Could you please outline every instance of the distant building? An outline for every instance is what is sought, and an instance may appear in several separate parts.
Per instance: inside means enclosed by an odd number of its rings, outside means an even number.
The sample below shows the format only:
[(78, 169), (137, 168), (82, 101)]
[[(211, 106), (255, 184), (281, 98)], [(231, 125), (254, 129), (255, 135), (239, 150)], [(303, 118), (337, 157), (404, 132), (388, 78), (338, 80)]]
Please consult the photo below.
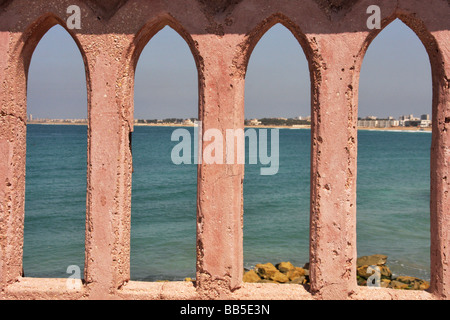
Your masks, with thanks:
[(260, 125), (261, 123), (262, 122), (257, 119), (253, 119), (249, 121), (249, 124), (252, 125), (257, 126), (255, 125)]
[(414, 115), (412, 114), (408, 115), (402, 115), (399, 119), (399, 120), (408, 121), (416, 121), (421, 119), (414, 117)]
[(378, 118), (372, 119), (375, 117), (366, 117), (368, 118), (358, 120), (358, 127), (379, 128), (383, 128), (396, 127), (400, 125), (400, 121), (398, 120), (392, 119), (392, 116), (388, 119), (376, 119)]
[(430, 127), (431, 125), (430, 115), (428, 114), (424, 114), (420, 116), (420, 118), (416, 117), (412, 114), (406, 116), (404, 115), (399, 118), (400, 126), (411, 127)]
[(431, 126), (431, 120), (421, 120), (420, 123), (419, 127), (420, 126), (422, 128), (432, 127)]
[(422, 128), (431, 127), (432, 122), (429, 114), (422, 114), (420, 118), (420, 125), (418, 125)]

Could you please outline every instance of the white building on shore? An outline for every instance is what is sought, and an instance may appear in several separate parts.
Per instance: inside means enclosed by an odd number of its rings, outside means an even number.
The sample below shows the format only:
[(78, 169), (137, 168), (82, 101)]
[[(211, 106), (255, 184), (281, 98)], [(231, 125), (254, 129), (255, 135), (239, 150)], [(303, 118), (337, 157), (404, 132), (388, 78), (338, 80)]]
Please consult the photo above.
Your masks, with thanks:
[(411, 114), (409, 115), (404, 115), (399, 117), (399, 120), (395, 120), (393, 117), (389, 117), (386, 119), (379, 119), (373, 116), (367, 117), (363, 119), (358, 119), (358, 127), (379, 128), (385, 128), (402, 126), (403, 127), (419, 127), (424, 128), (431, 127), (432, 122), (429, 114), (424, 114), (419, 118), (413, 116), (415, 115)]
[(380, 128), (384, 128), (395, 127), (399, 126), (400, 124), (399, 120), (391, 119), (360, 119), (362, 120), (358, 120), (358, 127)]

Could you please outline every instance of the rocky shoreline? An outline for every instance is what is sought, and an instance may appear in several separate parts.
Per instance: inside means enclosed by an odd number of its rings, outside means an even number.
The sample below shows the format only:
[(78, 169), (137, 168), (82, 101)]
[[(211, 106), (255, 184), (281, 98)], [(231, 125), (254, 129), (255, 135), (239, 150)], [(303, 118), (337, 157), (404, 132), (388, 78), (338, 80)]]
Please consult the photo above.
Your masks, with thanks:
[[(406, 290), (426, 290), (430, 286), (429, 282), (415, 277), (405, 276), (394, 277), (390, 269), (386, 264), (388, 256), (377, 254), (370, 256), (364, 256), (357, 259), (357, 282), (359, 286), (376, 286), (384, 288), (388, 288)], [(257, 264), (253, 270), (244, 270), (244, 274), (243, 281), (249, 283), (270, 283), (293, 284), (299, 284), (309, 286), (309, 262), (302, 267), (295, 266), (290, 262), (281, 262), (275, 265), (271, 263)]]

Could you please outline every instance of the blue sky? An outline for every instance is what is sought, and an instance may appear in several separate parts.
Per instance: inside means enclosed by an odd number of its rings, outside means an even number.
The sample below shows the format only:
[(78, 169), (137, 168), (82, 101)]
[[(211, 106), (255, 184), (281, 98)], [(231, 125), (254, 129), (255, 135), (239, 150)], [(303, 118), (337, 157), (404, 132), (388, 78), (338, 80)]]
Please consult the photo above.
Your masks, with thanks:
[[(359, 95), (359, 117), (372, 115), (381, 117), (411, 114), (418, 116), (425, 113), (431, 114), (432, 91), (431, 80), (431, 70), (428, 56), (422, 44), (415, 34), (400, 21), (396, 20), (380, 33), (371, 44), (364, 60), (361, 73)], [(310, 84), (309, 73), (305, 56), (299, 44), (288, 30), (280, 25), (276, 25), (265, 34), (256, 47), (250, 59), (246, 83), (246, 118), (279, 117), (294, 117), (310, 115)], [(162, 30), (148, 43), (139, 60), (136, 73), (135, 94), (135, 118), (152, 119), (197, 117), (198, 101), (198, 91), (197, 74), (193, 57), (186, 43), (175, 31), (167, 27)], [(28, 112), (35, 118), (86, 118), (87, 110), (87, 101), (84, 68), (82, 58), (73, 40), (61, 26), (55, 26), (44, 36), (34, 52), (29, 72), (28, 89)]]

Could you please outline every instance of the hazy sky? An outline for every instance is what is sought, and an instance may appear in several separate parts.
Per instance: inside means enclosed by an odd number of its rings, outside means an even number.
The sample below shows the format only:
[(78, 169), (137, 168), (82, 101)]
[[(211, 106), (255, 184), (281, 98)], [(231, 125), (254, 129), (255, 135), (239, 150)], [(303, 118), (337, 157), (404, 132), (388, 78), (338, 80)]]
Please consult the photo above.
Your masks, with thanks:
[[(401, 22), (396, 20), (380, 33), (370, 46), (363, 63), (359, 91), (359, 117), (374, 115), (379, 117), (431, 113), (432, 92), (430, 63), (426, 51), (417, 36)], [(305, 56), (299, 44), (288, 30), (280, 25), (276, 25), (261, 39), (251, 57), (246, 82), (246, 118), (279, 117), (294, 117), (310, 115), (310, 84), (309, 73)], [(142, 53), (137, 67), (135, 89), (135, 118), (158, 119), (173, 117), (182, 118), (197, 117), (198, 101), (198, 92), (197, 73), (192, 55), (186, 43), (175, 31), (166, 26), (151, 40)], [(43, 38), (34, 52), (29, 72), (28, 95), (28, 112), (35, 118), (86, 118), (87, 110), (87, 102), (84, 67), (81, 55), (73, 40), (61, 26), (55, 26)]]

